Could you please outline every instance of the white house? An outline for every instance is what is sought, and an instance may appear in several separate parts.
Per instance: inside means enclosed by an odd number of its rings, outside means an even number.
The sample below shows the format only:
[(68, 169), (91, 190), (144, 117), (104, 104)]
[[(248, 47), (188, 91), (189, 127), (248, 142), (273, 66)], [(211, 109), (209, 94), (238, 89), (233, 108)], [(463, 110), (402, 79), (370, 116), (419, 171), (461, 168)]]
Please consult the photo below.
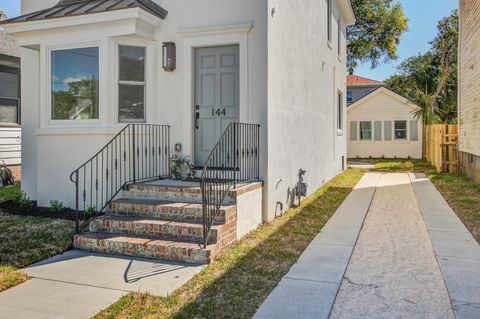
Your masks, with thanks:
[(378, 158), (382, 157), (389, 158), (409, 158), (421, 159), (423, 143), (422, 123), (415, 118), (413, 113), (418, 107), (409, 100), (384, 87), (380, 87), (349, 106), (347, 112), (347, 118), (349, 123), (348, 142), (348, 158)]
[[(93, 156), (129, 123), (140, 123), (170, 125), (169, 131), (160, 136), (163, 142), (137, 150), (135, 157), (152, 155), (166, 145), (172, 154), (189, 155), (200, 170), (224, 177), (228, 173), (237, 177), (246, 171), (263, 180), (263, 191), (256, 201), (262, 201), (253, 221), (268, 221), (289, 207), (294, 199), (299, 169), (307, 170), (308, 195), (344, 169), (346, 154), (345, 114), (346, 27), (356, 20), (349, 0), (136, 0), (22, 0), (22, 16), (10, 20), (2, 27), (17, 38), (21, 48), (22, 68), (23, 190), (41, 206), (48, 206), (50, 200), (62, 200), (66, 206), (75, 207), (77, 198), (87, 208), (86, 198), (102, 189), (114, 196), (118, 185), (102, 186), (106, 179), (112, 184), (112, 170), (106, 173), (98, 161), (112, 169), (122, 165), (113, 154), (121, 149), (119, 142), (109, 150), (110, 162), (100, 158), (78, 174), (84, 184), (76, 195), (75, 186), (70, 180), (70, 174)], [(237, 130), (231, 128), (222, 139), (222, 134), (231, 122), (245, 123)], [(229, 162), (234, 154), (248, 158), (240, 164)], [(131, 173), (119, 173), (119, 180), (124, 181)], [(246, 144), (239, 152), (235, 138)], [(258, 131), (251, 127), (246, 124), (259, 125)], [(216, 164), (209, 156), (218, 157)], [(237, 152), (225, 152), (236, 147)], [(125, 162), (131, 160), (123, 153)], [(220, 138), (223, 142), (214, 149)]]

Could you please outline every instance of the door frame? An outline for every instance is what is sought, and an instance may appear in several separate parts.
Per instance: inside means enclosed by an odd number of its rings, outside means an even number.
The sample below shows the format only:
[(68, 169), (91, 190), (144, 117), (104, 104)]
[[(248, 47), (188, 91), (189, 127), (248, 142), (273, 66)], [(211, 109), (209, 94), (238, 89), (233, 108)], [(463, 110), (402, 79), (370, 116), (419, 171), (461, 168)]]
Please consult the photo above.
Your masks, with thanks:
[(195, 161), (195, 157), (194, 145), (195, 141), (194, 120), (195, 86), (195, 52), (197, 48), (237, 45), (239, 49), (239, 121), (248, 122), (249, 115), (248, 98), (248, 34), (254, 25), (250, 24), (242, 24), (240, 25), (232, 25), (204, 28), (200, 28), (179, 30), (178, 32), (183, 39), (184, 54), (181, 60), (184, 67), (184, 79), (183, 90), (184, 94), (183, 113), (184, 122), (182, 135), (185, 137), (185, 153), (191, 155), (193, 161)]

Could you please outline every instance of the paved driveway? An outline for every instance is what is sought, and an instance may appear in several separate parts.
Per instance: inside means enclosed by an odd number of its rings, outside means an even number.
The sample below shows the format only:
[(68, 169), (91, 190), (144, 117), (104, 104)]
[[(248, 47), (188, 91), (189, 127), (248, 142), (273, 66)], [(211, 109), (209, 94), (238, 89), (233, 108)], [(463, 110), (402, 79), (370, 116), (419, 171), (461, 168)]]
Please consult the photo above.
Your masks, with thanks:
[(350, 319), (365, 318), (445, 318), (480, 319), (480, 247), (462, 223), (428, 179), (423, 174), (389, 174), (367, 173), (304, 253), (263, 304), (254, 318), (329, 318), (333, 319), (344, 318)]

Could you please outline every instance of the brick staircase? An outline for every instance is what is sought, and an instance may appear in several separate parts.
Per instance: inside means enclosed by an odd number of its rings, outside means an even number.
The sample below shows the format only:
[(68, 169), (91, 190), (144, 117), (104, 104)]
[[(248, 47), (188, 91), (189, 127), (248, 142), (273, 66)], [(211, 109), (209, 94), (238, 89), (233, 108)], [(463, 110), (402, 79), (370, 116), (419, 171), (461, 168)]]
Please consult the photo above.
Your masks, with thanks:
[(200, 264), (206, 264), (211, 262), (221, 249), (235, 242), (237, 238), (237, 217), (234, 192), (228, 195), (218, 217), (215, 221), (206, 248), (201, 245), (203, 241), (203, 214), (201, 202), (201, 188), (195, 183), (167, 183), (163, 182), (130, 184), (122, 193), (122, 197), (111, 202), (104, 216), (99, 217), (90, 223), (89, 232), (77, 235), (74, 240), (75, 248), (104, 253), (125, 255)]

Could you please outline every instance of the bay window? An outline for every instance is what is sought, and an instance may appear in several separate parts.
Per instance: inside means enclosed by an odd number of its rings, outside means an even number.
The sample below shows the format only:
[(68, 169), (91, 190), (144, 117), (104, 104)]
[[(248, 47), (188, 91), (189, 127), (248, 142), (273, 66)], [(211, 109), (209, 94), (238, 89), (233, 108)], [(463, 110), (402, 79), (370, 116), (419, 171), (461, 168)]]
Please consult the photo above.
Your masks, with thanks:
[(55, 50), (51, 52), (51, 120), (94, 120), (99, 118), (99, 47), (82, 48)]
[(145, 73), (145, 65), (146, 51), (145, 47), (130, 46), (120, 45), (118, 51), (119, 59), (119, 64), (118, 68), (119, 72), (118, 87), (118, 122), (145, 122), (145, 95), (146, 88)]

